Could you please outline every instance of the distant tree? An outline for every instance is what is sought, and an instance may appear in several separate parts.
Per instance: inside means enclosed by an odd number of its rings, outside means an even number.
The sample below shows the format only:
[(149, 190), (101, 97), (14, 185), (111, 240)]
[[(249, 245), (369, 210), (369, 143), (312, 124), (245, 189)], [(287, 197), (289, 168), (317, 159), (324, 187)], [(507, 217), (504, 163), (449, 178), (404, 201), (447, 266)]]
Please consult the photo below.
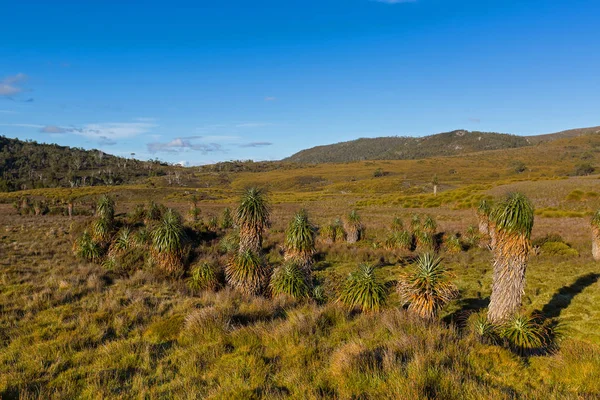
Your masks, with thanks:
[(439, 180), (437, 175), (438, 174), (434, 175), (432, 179), (433, 191), (434, 196), (438, 195), (437, 194), (437, 189), (439, 184)]
[(593, 174), (595, 171), (595, 167), (588, 163), (585, 163), (577, 165), (574, 172), (576, 176), (585, 176)]
[(527, 167), (524, 162), (517, 160), (516, 160), (512, 162), (510, 166), (512, 170), (516, 173), (521, 173), (525, 171), (526, 171)]

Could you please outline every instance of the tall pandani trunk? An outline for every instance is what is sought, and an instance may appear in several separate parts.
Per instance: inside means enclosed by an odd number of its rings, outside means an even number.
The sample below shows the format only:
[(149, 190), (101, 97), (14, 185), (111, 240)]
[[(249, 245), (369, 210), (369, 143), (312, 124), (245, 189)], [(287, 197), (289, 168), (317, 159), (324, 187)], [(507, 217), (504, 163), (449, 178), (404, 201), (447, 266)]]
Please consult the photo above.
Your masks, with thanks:
[(491, 323), (501, 323), (518, 313), (522, 304), (522, 298), (524, 293), (526, 268), (531, 246), (529, 239), (523, 235), (512, 233), (508, 233), (501, 231), (495, 231), (494, 238), (494, 245), (493, 250), (494, 254), (493, 269), (494, 267), (492, 290), (488, 312), (488, 318)]
[(356, 227), (352, 226), (346, 227), (347, 235), (346, 239), (348, 243), (356, 243), (360, 238), (360, 229)]
[(303, 272), (309, 278), (312, 272), (313, 263), (314, 265), (313, 253), (309, 252), (291, 251), (286, 251), (283, 259), (287, 262), (292, 262), (298, 265)]
[(596, 226), (597, 225), (592, 225), (592, 255), (594, 260), (596, 261), (600, 261), (600, 227)]
[(481, 235), (481, 239), (478, 245), (482, 248), (493, 248), (492, 242), (494, 242), (493, 238), (494, 238), (495, 234), (494, 229), (490, 220), (488, 216), (484, 214), (478, 214), (478, 225), (479, 231)]
[(240, 229), (240, 233), (239, 254), (243, 253), (249, 250), (257, 254), (260, 254), (262, 247), (262, 233), (254, 229), (242, 228)]

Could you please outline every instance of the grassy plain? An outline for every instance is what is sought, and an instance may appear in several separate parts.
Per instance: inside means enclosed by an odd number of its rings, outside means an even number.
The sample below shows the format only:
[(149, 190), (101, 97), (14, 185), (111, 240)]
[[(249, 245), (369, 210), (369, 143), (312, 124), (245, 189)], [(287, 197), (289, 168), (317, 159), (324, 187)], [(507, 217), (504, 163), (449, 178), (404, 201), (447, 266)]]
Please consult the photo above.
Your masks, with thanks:
[[(599, 165), (600, 139), (597, 135), (566, 139), (530, 147), (418, 161), (380, 161), (316, 165), (257, 173), (209, 173), (193, 169), (184, 169), (186, 186), (169, 186), (158, 176), (144, 185), (63, 189), (44, 189), (0, 194), (0, 255), (0, 398), (33, 398), (279, 398), (522, 399), (553, 398), (591, 399), (600, 397), (600, 266), (591, 259), (589, 215), (600, 206), (600, 176), (570, 176), (581, 162)], [(325, 289), (326, 303), (244, 296), (229, 289), (192, 293), (182, 279), (168, 279), (142, 264), (129, 274), (118, 274), (74, 258), (71, 245), (90, 216), (18, 216), (10, 203), (24, 195), (48, 199), (78, 196), (78, 207), (108, 191), (116, 201), (118, 217), (122, 219), (139, 203), (154, 200), (187, 214), (192, 193), (200, 197), (201, 218), (219, 215), (225, 207), (234, 207), (240, 190), (251, 185), (269, 187), (273, 222), (264, 244), (270, 266), (281, 264), (284, 230), (293, 213), (304, 206), (315, 223), (322, 226), (356, 208), (366, 225), (366, 239), (354, 245), (318, 243), (315, 276)], [(482, 344), (468, 332), (464, 323), (469, 312), (486, 306), (491, 288), (491, 256), (488, 250), (474, 247), (455, 254), (442, 254), (461, 295), (445, 309), (439, 321), (428, 323), (407, 315), (391, 288), (400, 273), (410, 266), (410, 254), (394, 253), (381, 247), (394, 216), (401, 216), (407, 226), (412, 213), (433, 215), (441, 232), (466, 234), (468, 227), (477, 223), (473, 208), (481, 198), (495, 198), (515, 189), (529, 196), (537, 208), (533, 239), (559, 233), (572, 251), (543, 248), (530, 259), (523, 310), (559, 319), (564, 334), (556, 352), (524, 358), (500, 346)], [(376, 314), (351, 311), (335, 302), (345, 276), (364, 260), (376, 264), (378, 275), (389, 282), (391, 295), (385, 308)], [(228, 257), (217, 250), (221, 232), (198, 241), (193, 251), (195, 260), (209, 259), (223, 265)], [(433, 195), (430, 181), (437, 174), (440, 184), (438, 196)], [(518, 174), (511, 165), (514, 160), (522, 160), (527, 168)], [(376, 178), (373, 172), (380, 168), (385, 174)]]

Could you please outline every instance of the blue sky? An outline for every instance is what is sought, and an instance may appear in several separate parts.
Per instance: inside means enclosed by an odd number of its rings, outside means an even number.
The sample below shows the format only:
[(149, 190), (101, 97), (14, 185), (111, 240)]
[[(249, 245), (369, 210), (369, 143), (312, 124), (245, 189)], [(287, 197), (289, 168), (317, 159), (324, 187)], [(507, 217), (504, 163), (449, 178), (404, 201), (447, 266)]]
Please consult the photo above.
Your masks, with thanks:
[(3, 0), (0, 5), (0, 135), (102, 150), (113, 154), (200, 164), (233, 159), (277, 160), (307, 147), (364, 137), (399, 135), (418, 136), (457, 129), (505, 132), (529, 135), (600, 124), (600, 23), (600, 2), (596, 0), (531, 0), (527, 1), (455, 0), (367, 0), (149, 1), (54, 1)]

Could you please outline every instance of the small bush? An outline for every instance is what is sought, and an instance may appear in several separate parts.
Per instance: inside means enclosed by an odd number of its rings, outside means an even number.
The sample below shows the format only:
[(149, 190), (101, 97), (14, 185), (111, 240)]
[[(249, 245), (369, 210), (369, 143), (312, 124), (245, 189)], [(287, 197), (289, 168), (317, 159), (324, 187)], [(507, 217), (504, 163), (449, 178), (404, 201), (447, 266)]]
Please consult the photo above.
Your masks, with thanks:
[(580, 253), (575, 249), (571, 247), (566, 243), (560, 242), (550, 242), (550, 241), (543, 244), (540, 249), (543, 255), (544, 254), (555, 256), (567, 256), (578, 257)]

